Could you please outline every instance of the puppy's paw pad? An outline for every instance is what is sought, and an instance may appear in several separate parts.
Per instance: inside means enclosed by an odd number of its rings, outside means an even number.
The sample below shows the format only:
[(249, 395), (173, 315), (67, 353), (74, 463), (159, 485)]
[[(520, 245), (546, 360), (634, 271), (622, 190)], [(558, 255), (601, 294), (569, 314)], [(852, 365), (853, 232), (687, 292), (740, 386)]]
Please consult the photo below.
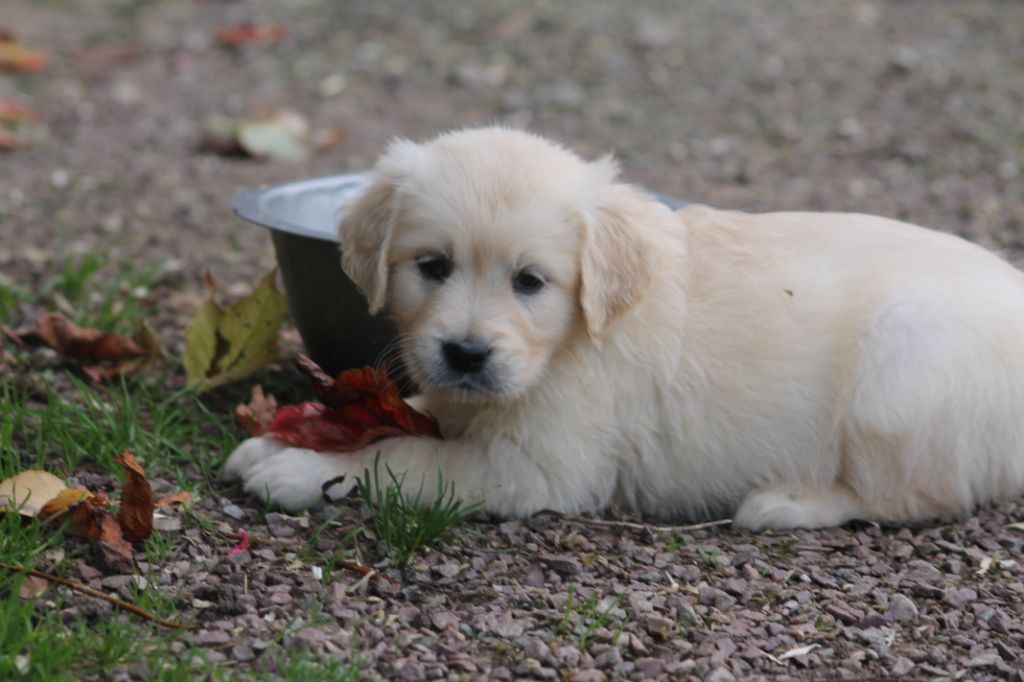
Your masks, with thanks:
[(248, 439), (242, 442), (229, 457), (222, 470), (221, 479), (228, 481), (243, 480), (247, 473), (262, 462), (288, 448), (285, 444), (267, 436), (261, 436)]

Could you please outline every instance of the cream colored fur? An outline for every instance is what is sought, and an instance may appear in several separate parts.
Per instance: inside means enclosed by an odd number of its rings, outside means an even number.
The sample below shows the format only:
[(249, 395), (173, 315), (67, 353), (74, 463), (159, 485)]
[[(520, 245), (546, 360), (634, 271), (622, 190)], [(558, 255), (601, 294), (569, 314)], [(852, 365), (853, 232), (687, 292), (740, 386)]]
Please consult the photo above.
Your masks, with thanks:
[[(831, 526), (855, 519), (902, 523), (968, 513), (975, 505), (1024, 491), (1024, 276), (999, 258), (957, 237), (878, 217), (852, 214), (806, 213), (746, 214), (693, 205), (675, 214), (636, 188), (618, 183), (611, 160), (588, 163), (550, 143), (525, 133), (495, 128), (451, 133), (422, 145), (395, 142), (379, 163), (376, 184), (351, 208), (341, 227), (345, 269), (377, 309), (386, 305), (404, 333), (400, 352), (424, 389), (417, 405), (438, 418), (447, 439), (401, 438), (386, 440), (354, 455), (332, 455), (290, 448), (268, 437), (246, 440), (230, 458), (225, 474), (289, 510), (318, 504), (323, 482), (345, 475), (335, 492), (343, 493), (379, 452), (382, 462), (404, 477), (405, 490), (431, 502), (439, 468), (462, 497), (482, 500), (486, 509), (502, 516), (525, 516), (544, 509), (572, 512), (601, 509), (614, 502), (654, 517), (694, 520), (732, 515), (738, 525), (752, 529)], [(437, 364), (438, 340), (469, 333), (494, 344), (492, 383), (484, 390), (452, 388)], [(442, 284), (424, 283), (413, 261), (432, 250), (453, 254), (453, 274)], [(539, 268), (547, 284), (534, 298), (512, 292), (511, 276), (525, 266)]]

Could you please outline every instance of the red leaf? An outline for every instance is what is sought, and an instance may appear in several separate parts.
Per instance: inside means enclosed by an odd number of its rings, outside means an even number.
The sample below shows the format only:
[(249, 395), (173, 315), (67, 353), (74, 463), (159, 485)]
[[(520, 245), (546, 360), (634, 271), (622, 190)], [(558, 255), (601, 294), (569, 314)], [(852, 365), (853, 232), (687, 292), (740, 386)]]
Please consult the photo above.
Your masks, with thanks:
[(221, 45), (232, 47), (250, 44), (270, 44), (278, 42), (286, 36), (288, 30), (280, 23), (257, 23), (247, 22), (223, 27), (217, 31), (216, 38)]
[(274, 437), (292, 445), (319, 451), (342, 452), (356, 451), (384, 438), (407, 435), (441, 438), (439, 426), (433, 418), (418, 412), (402, 399), (399, 389), (389, 378), (385, 370), (368, 367), (343, 371), (334, 381), (306, 356), (298, 356), (295, 364), (313, 381), (315, 394), (324, 402), (308, 402), (282, 408), (277, 412), (268, 430)]
[(149, 536), (152, 532), (155, 503), (151, 487), (141, 466), (136, 461), (132, 452), (125, 449), (118, 457), (116, 461), (124, 467), (127, 478), (123, 487), (121, 503), (118, 519), (123, 530), (124, 536), (129, 542), (138, 542)]

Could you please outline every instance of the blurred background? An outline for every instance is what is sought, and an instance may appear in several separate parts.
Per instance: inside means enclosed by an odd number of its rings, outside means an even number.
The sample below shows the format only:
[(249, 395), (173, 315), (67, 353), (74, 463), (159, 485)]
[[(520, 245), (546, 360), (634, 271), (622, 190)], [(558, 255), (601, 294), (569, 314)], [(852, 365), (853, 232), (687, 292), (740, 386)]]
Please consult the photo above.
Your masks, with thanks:
[[(959, 233), (1017, 255), (1024, 246), (1024, 3), (1011, 0), (783, 0), (766, 4), (737, 0), (425, 2), (304, 0), (3, 0), (0, 24), (11, 42), (41, 54), (45, 63), (15, 64), (0, 73), (0, 100), (25, 106), (33, 116), (6, 123), (9, 148), (0, 154), (0, 272), (25, 282), (56, 255), (99, 249), (114, 259), (168, 259), (191, 279), (208, 267), (230, 281), (251, 282), (273, 262), (267, 235), (231, 215), (231, 196), (252, 186), (369, 167), (390, 136), (426, 137), (449, 128), (497, 122), (538, 130), (589, 156), (615, 151), (628, 179), (661, 192), (717, 206), (759, 211), (778, 209), (850, 210), (877, 213)], [(278, 114), (305, 137), (301, 153), (252, 158), (229, 137), (240, 121), (262, 121)]]

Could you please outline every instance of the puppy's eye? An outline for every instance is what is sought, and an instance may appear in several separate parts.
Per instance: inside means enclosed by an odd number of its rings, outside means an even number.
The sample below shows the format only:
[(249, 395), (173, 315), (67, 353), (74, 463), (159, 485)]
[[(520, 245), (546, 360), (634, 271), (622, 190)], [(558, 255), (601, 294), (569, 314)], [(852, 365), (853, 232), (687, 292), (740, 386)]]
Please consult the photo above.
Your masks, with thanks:
[(450, 275), (452, 268), (452, 263), (447, 257), (439, 255), (430, 255), (420, 257), (415, 261), (420, 273), (425, 279), (439, 282), (444, 280)]
[(518, 293), (526, 295), (531, 295), (537, 293), (543, 287), (545, 283), (544, 279), (537, 275), (528, 271), (521, 271), (515, 277), (513, 281), (513, 288)]

